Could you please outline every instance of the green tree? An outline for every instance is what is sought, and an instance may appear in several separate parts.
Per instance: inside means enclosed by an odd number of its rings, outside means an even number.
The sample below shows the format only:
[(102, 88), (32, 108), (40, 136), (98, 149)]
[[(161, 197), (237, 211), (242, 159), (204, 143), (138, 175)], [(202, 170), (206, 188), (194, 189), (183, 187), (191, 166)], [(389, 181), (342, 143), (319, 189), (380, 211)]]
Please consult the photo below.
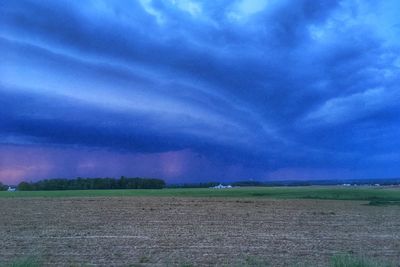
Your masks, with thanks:
[(80, 178), (75, 179), (48, 179), (35, 182), (34, 183), (22, 182), (18, 185), (18, 190), (24, 191), (41, 190), (74, 190), (97, 189), (160, 189), (165, 187), (165, 182), (160, 179), (131, 178), (121, 177), (120, 179), (108, 178)]
[(34, 189), (33, 185), (27, 182), (23, 182), (19, 183), (19, 184), (17, 188), (20, 191), (29, 191), (34, 190)]
[(4, 191), (7, 190), (8, 186), (5, 185), (0, 182), (0, 191)]

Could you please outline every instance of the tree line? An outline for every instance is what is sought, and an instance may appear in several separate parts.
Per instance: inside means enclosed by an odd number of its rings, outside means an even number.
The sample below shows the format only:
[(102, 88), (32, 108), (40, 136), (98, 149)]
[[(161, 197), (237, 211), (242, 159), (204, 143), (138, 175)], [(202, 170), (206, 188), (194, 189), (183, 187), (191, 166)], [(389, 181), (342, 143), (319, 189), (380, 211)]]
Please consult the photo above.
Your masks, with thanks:
[(0, 191), (6, 191), (8, 188), (9, 187), (5, 185), (0, 182)]
[(123, 176), (119, 179), (111, 178), (87, 178), (65, 179), (48, 179), (35, 182), (21, 182), (17, 187), (18, 190), (23, 191), (30, 191), (53, 190), (80, 190), (103, 189), (160, 189), (165, 187), (165, 181), (160, 179), (146, 178), (128, 178)]

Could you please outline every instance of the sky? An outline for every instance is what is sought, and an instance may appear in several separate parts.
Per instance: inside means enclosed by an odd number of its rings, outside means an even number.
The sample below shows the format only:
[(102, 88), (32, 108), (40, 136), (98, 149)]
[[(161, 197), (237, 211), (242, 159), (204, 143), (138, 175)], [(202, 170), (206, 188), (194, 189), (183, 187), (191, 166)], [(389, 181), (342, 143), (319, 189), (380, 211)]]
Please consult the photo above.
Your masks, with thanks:
[(18, 0), (0, 0), (0, 181), (8, 184), (50, 178), (98, 177), (159, 177), (170, 183), (247, 180), (300, 180), (360, 178), (387, 178), (400, 176), (400, 32), (400, 1), (348, 0), (344, 1), (322, 0), (221, 0), (217, 1), (181, 0)]

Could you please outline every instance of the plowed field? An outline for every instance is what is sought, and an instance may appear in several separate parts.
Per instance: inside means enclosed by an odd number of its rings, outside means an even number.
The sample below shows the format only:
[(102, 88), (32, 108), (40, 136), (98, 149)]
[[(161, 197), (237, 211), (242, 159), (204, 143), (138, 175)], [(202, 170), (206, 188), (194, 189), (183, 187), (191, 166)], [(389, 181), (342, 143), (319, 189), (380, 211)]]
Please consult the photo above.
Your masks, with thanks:
[(92, 266), (147, 266), (186, 265), (197, 266), (219, 265), (268, 264), (272, 266), (286, 266), (299, 263), (307, 263), (313, 266), (324, 266), (335, 253), (344, 253), (367, 256), (373, 259), (400, 262), (400, 206), (369, 206), (363, 201), (305, 200), (244, 199), (227, 198), (112, 197), (72, 198), (0, 198), (0, 263), (6, 264), (17, 259), (31, 257), (48, 266)]

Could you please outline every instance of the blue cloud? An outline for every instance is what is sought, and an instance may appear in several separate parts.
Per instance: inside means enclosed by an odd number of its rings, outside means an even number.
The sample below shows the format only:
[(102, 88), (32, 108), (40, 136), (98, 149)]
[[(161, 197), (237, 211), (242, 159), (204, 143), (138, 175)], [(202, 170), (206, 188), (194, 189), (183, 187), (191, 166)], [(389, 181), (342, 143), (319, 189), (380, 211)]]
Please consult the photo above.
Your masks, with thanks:
[(144, 153), (156, 153), (189, 149), (200, 155), (225, 164), (240, 164), (255, 171), (248, 176), (268, 177), (260, 174), (283, 169), (347, 169), (359, 175), (394, 176), (398, 173), (384, 171), (382, 157), (394, 164), (400, 144), (392, 138), (400, 132), (398, 81), (400, 66), (398, 17), (392, 12), (399, 4), (395, 1), (377, 3), (370, 1), (255, 1), (249, 0), (227, 1), (178, 1), (161, 0), (123, 1), (45, 1), (24, 0), (20, 1), (0, 1), (0, 48), (2, 60), (0, 67), (1, 123), (0, 136), (2, 144), (27, 144), (93, 147)]

